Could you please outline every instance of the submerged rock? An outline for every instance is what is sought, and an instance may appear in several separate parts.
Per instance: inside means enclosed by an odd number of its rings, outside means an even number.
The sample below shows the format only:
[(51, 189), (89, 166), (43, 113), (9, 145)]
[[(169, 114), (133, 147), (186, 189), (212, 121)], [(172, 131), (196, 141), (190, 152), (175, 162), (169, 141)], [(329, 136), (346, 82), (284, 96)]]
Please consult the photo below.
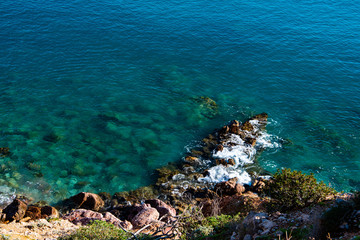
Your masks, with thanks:
[(218, 113), (218, 107), (215, 101), (212, 99), (208, 97), (202, 96), (198, 97), (196, 97), (192, 98), (193, 101), (198, 104), (199, 109), (201, 114), (202, 115), (207, 118), (214, 118)]
[(10, 153), (10, 151), (8, 147), (0, 147), (0, 157), (5, 157), (9, 155)]

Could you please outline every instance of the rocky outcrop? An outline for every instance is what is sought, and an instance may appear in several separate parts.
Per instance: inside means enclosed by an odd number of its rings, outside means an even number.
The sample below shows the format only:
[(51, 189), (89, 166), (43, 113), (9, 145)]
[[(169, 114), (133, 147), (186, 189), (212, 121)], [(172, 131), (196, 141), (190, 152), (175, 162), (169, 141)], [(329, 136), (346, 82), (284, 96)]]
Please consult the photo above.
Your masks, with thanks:
[(247, 235), (248, 234), (253, 236), (253, 238), (255, 234), (264, 235), (270, 233), (271, 229), (277, 225), (276, 223), (270, 220), (269, 219), (269, 215), (266, 213), (262, 212), (258, 213), (254, 212), (250, 212), (247, 217), (243, 220), (242, 225), (242, 231), (243, 235)]
[(245, 187), (241, 184), (237, 183), (238, 181), (239, 180), (235, 177), (227, 181), (222, 182), (215, 185), (215, 190), (218, 194), (229, 195), (240, 194), (244, 192), (245, 191)]
[[(161, 199), (171, 199), (180, 210), (181, 207), (177, 203), (181, 202), (184, 194), (191, 198), (205, 198), (210, 197), (206, 194), (199, 194), (208, 192), (207, 189), (215, 191), (215, 195), (229, 195), (240, 194), (244, 192), (245, 188), (241, 183), (250, 184), (252, 176), (240, 169), (245, 164), (251, 165), (254, 161), (256, 152), (264, 147), (260, 144), (256, 145), (258, 140), (263, 134), (262, 130), (264, 129), (267, 123), (267, 114), (263, 113), (254, 116), (243, 123), (236, 120), (231, 121), (228, 125), (224, 126), (210, 134), (202, 140), (198, 147), (192, 149), (184, 159), (184, 163), (174, 168), (174, 164), (168, 167), (164, 167), (158, 170), (159, 174), (158, 180), (155, 186), (160, 192)], [(239, 176), (238, 183), (233, 179), (228, 181), (216, 184), (220, 179), (226, 179), (228, 172), (232, 172), (231, 176)], [(253, 166), (254, 172), (261, 173), (261, 169)], [(225, 174), (218, 178), (220, 172)], [(241, 155), (242, 159), (236, 157)], [(255, 188), (261, 188), (260, 186)]]
[(59, 217), (59, 213), (56, 208), (55, 208), (51, 206), (45, 206), (41, 207), (33, 206), (28, 206), (24, 217), (26, 218), (28, 217), (32, 220), (44, 218), (57, 218)]
[(27, 204), (23, 201), (19, 199), (15, 199), (14, 201), (3, 210), (3, 214), (5, 214), (4, 218), (5, 218), (6, 221), (18, 221), (22, 219), (25, 215), (27, 208)]
[(113, 224), (116, 226), (121, 227), (127, 230), (131, 230), (132, 226), (130, 222), (126, 221), (122, 221), (114, 216), (114, 215), (108, 212), (102, 213), (97, 212), (85, 209), (76, 209), (63, 217), (63, 219), (68, 220), (73, 223), (76, 224), (86, 225), (96, 220), (105, 221)]
[(160, 216), (161, 217), (165, 215), (168, 215), (173, 217), (176, 216), (176, 210), (172, 207), (162, 201), (158, 199), (152, 199), (150, 200), (146, 200), (145, 203), (150, 204), (150, 206), (154, 208), (159, 212)]
[(147, 207), (142, 210), (133, 218), (131, 222), (135, 228), (140, 228), (155, 221), (159, 219), (160, 214), (159, 213), (156, 209), (151, 207)]

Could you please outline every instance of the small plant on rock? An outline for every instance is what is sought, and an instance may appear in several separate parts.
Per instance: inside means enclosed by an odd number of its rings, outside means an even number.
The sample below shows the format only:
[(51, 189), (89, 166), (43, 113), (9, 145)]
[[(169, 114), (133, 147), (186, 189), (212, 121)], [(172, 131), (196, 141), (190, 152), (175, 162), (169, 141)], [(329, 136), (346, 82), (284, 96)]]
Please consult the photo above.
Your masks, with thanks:
[(271, 203), (271, 207), (281, 211), (285, 211), (304, 207), (308, 206), (313, 203), (317, 203), (325, 200), (327, 196), (331, 195), (336, 193), (336, 191), (322, 182), (317, 182), (317, 181), (312, 173), (309, 175), (304, 174), (300, 171), (292, 171), (289, 169), (278, 170), (273, 176), (273, 180), (269, 182), (265, 188), (265, 193), (269, 195), (272, 199)]

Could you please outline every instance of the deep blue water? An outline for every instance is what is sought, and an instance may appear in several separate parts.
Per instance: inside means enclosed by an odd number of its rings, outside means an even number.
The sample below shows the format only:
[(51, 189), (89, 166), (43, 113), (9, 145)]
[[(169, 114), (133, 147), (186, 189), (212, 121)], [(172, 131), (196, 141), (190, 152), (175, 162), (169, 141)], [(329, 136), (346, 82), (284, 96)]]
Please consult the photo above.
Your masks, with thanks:
[[(256, 113), (267, 112), (271, 118), (267, 133), (289, 141), (293, 144), (263, 151), (258, 160), (262, 167), (272, 172), (281, 167), (289, 167), (306, 172), (314, 172), (317, 178), (339, 189), (349, 190), (360, 187), (360, 57), (360, 19), (358, 13), (359, 1), (245, 1), (231, 0), (224, 2), (200, 0), (195, 2), (175, 0), (164, 1), (88, 1), (80, 0), (68, 2), (48, 0), (28, 1), (0, 1), (0, 147), (10, 147), (11, 157), (0, 158), (1, 186), (10, 186), (0, 191), (17, 191), (53, 201), (81, 191), (106, 191), (113, 192), (132, 189), (152, 183), (154, 169), (175, 161), (179, 161), (189, 147), (193, 146), (211, 131), (234, 119), (244, 120)], [(218, 114), (209, 116), (208, 109), (193, 99), (202, 96), (211, 97), (218, 105)]]

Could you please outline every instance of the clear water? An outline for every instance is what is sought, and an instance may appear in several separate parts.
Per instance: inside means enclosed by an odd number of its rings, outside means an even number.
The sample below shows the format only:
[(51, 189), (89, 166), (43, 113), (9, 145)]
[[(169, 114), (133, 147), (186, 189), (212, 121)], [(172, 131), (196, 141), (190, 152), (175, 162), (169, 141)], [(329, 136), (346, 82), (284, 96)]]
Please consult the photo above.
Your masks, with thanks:
[[(107, 191), (112, 193), (136, 188), (153, 182), (153, 169), (181, 159), (186, 150), (214, 129), (233, 119), (243, 120), (255, 113), (267, 112), (272, 120), (267, 129), (270, 134), (290, 140), (292, 144), (263, 152), (257, 160), (265, 169), (272, 172), (281, 167), (289, 167), (306, 172), (314, 172), (318, 178), (339, 189), (350, 190), (360, 186), (360, 57), (360, 19), (358, 13), (359, 1), (268, 1), (245, 1), (231, 0), (224, 2), (200, 0), (138, 1), (117, 0), (87, 1), (83, 0), (69, 1), (40, 0), (36, 1), (4, 1), (0, 2), (0, 147), (9, 147), (12, 153), (10, 157), (0, 158), (2, 192), (26, 193), (38, 199), (58, 200), (81, 191)], [(207, 108), (194, 99), (201, 96), (211, 97), (218, 104), (218, 114), (210, 119)]]

